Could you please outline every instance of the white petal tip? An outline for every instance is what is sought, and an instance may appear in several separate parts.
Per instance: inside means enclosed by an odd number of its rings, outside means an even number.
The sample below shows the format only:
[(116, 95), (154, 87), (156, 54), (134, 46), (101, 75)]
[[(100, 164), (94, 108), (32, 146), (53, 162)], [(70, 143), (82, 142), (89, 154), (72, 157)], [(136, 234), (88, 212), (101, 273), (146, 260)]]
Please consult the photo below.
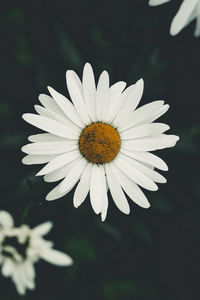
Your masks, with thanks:
[(43, 176), (44, 174), (40, 171), (36, 174), (34, 175), (36, 176)]
[(26, 153), (26, 149), (24, 145), (21, 149), (22, 152)]
[(84, 68), (91, 68), (91, 64), (88, 62), (86, 62), (84, 66)]
[(150, 203), (149, 203), (144, 206), (142, 207), (146, 209), (150, 208)]
[(51, 94), (52, 90), (53, 92), (54, 90), (52, 87), (48, 86), (47, 87), (48, 90)]
[(26, 122), (26, 118), (28, 114), (26, 113), (25, 112), (22, 116), (22, 117)]
[(101, 221), (104, 222), (107, 216), (107, 209), (105, 212), (104, 210), (101, 214)]

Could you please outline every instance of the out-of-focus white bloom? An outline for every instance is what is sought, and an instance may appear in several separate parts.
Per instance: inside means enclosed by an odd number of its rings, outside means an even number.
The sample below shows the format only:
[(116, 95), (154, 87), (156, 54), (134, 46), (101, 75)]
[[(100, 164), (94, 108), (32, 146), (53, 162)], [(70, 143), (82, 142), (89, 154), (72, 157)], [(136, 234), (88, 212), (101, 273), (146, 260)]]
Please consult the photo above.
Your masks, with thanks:
[(73, 263), (72, 259), (66, 254), (52, 248), (54, 243), (44, 240), (43, 236), (49, 232), (52, 226), (52, 222), (46, 222), (32, 229), (30, 229), (26, 224), (19, 227), (14, 227), (14, 222), (12, 217), (7, 211), (0, 211), (0, 263), (2, 266), (2, 272), (3, 276), (11, 278), (15, 284), (19, 294), (25, 294), (26, 289), (35, 289), (35, 275), (34, 264), (41, 258), (53, 264), (60, 266), (68, 266)]
[(106, 218), (108, 203), (107, 193), (109, 189), (113, 199), (118, 208), (125, 214), (129, 214), (130, 208), (125, 193), (137, 204), (147, 209), (150, 205), (139, 186), (152, 191), (159, 189), (156, 183), (165, 183), (166, 179), (153, 169), (157, 168), (163, 170), (169, 169), (165, 162), (156, 156), (148, 152), (175, 146), (180, 137), (164, 134), (170, 126), (160, 123), (152, 123), (168, 110), (169, 105), (164, 105), (164, 101), (155, 101), (147, 104), (137, 109), (143, 93), (144, 84), (142, 79), (125, 89), (126, 83), (121, 81), (109, 86), (109, 76), (106, 71), (102, 72), (96, 88), (92, 66), (88, 63), (84, 66), (82, 83), (74, 71), (67, 71), (66, 76), (68, 89), (72, 102), (51, 88), (48, 89), (52, 97), (45, 95), (40, 95), (39, 100), (43, 106), (36, 105), (35, 108), (38, 114), (24, 114), (23, 118), (29, 123), (47, 132), (28, 137), (32, 143), (24, 146), (21, 150), (28, 154), (23, 160), (23, 164), (36, 164), (47, 163), (37, 175), (44, 175), (44, 181), (51, 182), (62, 180), (45, 198), (50, 201), (63, 197), (79, 182), (74, 194), (74, 206), (78, 207), (90, 192), (90, 199), (93, 210), (97, 214), (101, 214), (102, 222)]
[[(170, 30), (170, 34), (172, 35), (176, 35), (177, 34), (186, 26), (192, 21), (197, 18), (196, 23), (195, 35), (197, 38), (200, 34), (200, 0), (183, 0), (178, 12), (175, 16), (171, 24)], [(150, 0), (149, 3), (152, 6), (154, 6), (162, 4), (171, 1), (169, 0)]]

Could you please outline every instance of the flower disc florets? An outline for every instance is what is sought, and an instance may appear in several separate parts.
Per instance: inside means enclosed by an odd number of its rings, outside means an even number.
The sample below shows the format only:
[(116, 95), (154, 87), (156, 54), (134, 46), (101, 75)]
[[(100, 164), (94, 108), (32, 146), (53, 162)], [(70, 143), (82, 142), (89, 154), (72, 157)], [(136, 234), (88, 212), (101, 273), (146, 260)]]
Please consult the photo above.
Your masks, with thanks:
[(85, 128), (80, 135), (79, 144), (80, 151), (82, 154), (88, 161), (99, 164), (107, 163), (111, 161), (115, 158), (119, 151), (120, 147), (120, 138), (117, 130), (110, 125), (104, 123), (98, 122), (100, 123), (94, 123)]

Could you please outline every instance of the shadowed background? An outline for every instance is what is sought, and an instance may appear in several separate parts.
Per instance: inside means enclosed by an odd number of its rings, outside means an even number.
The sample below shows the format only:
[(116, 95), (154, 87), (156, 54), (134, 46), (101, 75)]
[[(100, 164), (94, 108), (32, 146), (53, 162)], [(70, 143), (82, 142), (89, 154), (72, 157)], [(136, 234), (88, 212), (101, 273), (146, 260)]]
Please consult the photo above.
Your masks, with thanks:
[[(176, 0), (160, 7), (149, 7), (147, 0), (94, 0), (52, 1), (23, 1), (1, 1), (2, 7), (0, 14), (1, 34), (1, 68), (0, 118), (1, 178), (0, 184), (1, 198), (0, 209), (5, 209), (12, 213), (18, 226), (23, 221), (32, 227), (47, 220), (54, 221), (54, 228), (46, 238), (55, 241), (55, 247), (71, 255), (75, 262), (74, 267), (60, 268), (41, 261), (36, 264), (36, 290), (28, 293), (22, 298), (28, 300), (39, 299), (126, 300), (194, 300), (199, 299), (198, 292), (199, 278), (197, 264), (199, 257), (199, 214), (200, 178), (198, 162), (199, 156), (200, 134), (199, 108), (200, 40), (193, 37), (194, 22), (175, 37), (170, 37), (169, 32), (170, 23), (182, 1)], [(81, 77), (83, 66), (87, 61), (92, 64), (97, 78), (104, 69), (108, 70), (112, 83), (122, 79), (130, 85), (142, 77), (146, 83), (141, 105), (154, 100), (164, 99), (170, 106), (170, 110), (160, 120), (172, 126), (170, 133), (179, 135), (181, 139), (175, 148), (158, 151), (158, 155), (165, 159), (170, 169), (165, 175), (168, 180), (167, 184), (161, 185), (158, 192), (145, 192), (151, 204), (148, 210), (138, 207), (130, 200), (131, 212), (129, 216), (123, 215), (110, 200), (107, 219), (103, 224), (93, 212), (88, 198), (78, 210), (74, 208), (72, 202), (74, 190), (63, 198), (53, 202), (45, 202), (45, 195), (55, 185), (43, 182), (43, 178), (34, 176), (42, 166), (24, 166), (21, 162), (23, 155), (20, 149), (27, 141), (27, 136), (40, 131), (22, 120), (21, 115), (26, 112), (34, 112), (33, 106), (38, 103), (37, 97), (41, 93), (47, 93), (47, 84), (66, 95), (65, 73), (67, 69), (74, 69)], [(1, 300), (20, 300), (11, 281), (0, 276)]]

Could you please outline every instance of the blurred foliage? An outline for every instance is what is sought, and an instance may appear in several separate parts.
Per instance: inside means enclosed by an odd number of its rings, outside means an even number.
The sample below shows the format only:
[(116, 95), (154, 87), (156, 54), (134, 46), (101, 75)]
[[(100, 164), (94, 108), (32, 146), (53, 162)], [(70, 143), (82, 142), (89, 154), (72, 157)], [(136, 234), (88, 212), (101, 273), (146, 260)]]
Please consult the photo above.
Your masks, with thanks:
[[(54, 228), (47, 238), (54, 241), (56, 247), (72, 256), (75, 262), (74, 266), (67, 268), (58, 268), (42, 261), (36, 264), (37, 275), (36, 279), (37, 289), (22, 298), (26, 300), (54, 299), (93, 300), (127, 300), (131, 299), (142, 300), (198, 300), (198, 269), (196, 264), (199, 259), (199, 219), (200, 175), (199, 170), (200, 130), (199, 109), (200, 39), (193, 38), (194, 22), (175, 37), (170, 37), (169, 32), (170, 23), (180, 4), (181, 0), (174, 0), (163, 6), (149, 7), (147, 0), (121, 0), (27, 1), (11, 1), (1, 1), (0, 21), (1, 27), (1, 88), (0, 101), (1, 197), (1, 209), (5, 209), (12, 213), (18, 225), (23, 221), (33, 227), (47, 220), (54, 221)], [(97, 77), (104, 68), (109, 71), (112, 84), (118, 80), (125, 80), (129, 85), (143, 76), (145, 83), (145, 89), (141, 105), (153, 100), (164, 99), (171, 106), (170, 111), (160, 121), (170, 124), (172, 132), (182, 137), (176, 148), (159, 151), (158, 155), (165, 159), (170, 168), (166, 175), (168, 183), (160, 186), (157, 192), (145, 192), (151, 204), (151, 208), (147, 210), (138, 207), (130, 200), (131, 212), (129, 216), (123, 215), (110, 200), (107, 220), (103, 224), (93, 212), (88, 199), (78, 210), (72, 205), (73, 191), (62, 199), (50, 203), (45, 201), (45, 195), (55, 185), (45, 183), (42, 179), (34, 176), (41, 167), (22, 165), (21, 160), (23, 156), (20, 149), (27, 141), (28, 135), (39, 132), (24, 122), (20, 116), (25, 112), (33, 112), (33, 105), (37, 103), (38, 94), (47, 92), (47, 85), (51, 85), (60, 92), (66, 94), (65, 73), (66, 69), (74, 69), (80, 76), (85, 61), (91, 62)], [(10, 280), (0, 276), (1, 300), (16, 300), (21, 299)]]

